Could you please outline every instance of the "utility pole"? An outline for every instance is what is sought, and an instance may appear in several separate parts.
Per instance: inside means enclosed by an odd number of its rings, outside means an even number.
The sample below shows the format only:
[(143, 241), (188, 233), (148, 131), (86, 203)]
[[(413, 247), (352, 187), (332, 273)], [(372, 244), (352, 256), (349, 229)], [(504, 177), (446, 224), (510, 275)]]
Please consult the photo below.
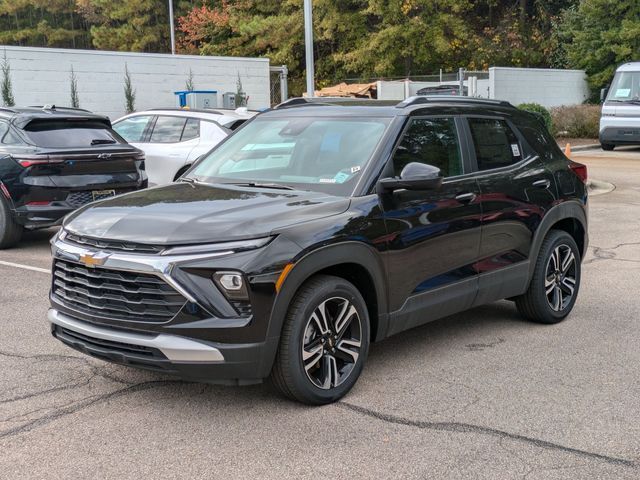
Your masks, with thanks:
[(175, 55), (175, 42), (174, 23), (173, 6), (172, 1), (174, 0), (168, 0), (169, 10), (170, 30), (171, 52), (172, 55)]
[(307, 97), (315, 97), (314, 76), (314, 65), (313, 42), (313, 32), (312, 9), (312, 0), (304, 0), (304, 15), (305, 37), (306, 67), (306, 79)]

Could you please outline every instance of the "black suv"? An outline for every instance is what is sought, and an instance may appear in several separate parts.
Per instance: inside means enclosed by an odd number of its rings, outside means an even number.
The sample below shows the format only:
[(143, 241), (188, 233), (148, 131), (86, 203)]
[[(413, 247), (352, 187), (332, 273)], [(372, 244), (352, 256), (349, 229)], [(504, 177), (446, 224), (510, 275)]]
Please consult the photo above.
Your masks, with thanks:
[(60, 224), (64, 215), (91, 201), (147, 187), (143, 152), (129, 145), (112, 129), (108, 118), (93, 114), (86, 110), (50, 107), (0, 108), (0, 249), (15, 245), (20, 239), (23, 229), (34, 229)]
[(95, 357), (132, 366), (160, 370), (204, 382), (255, 383), (269, 376), (285, 395), (312, 405), (337, 401), (354, 385), (365, 363), (370, 343), (441, 317), (501, 299), (512, 299), (522, 315), (534, 321), (550, 324), (563, 320), (574, 307), (580, 282), (581, 261), (587, 247), (587, 196), (585, 167), (566, 158), (538, 119), (504, 102), (450, 97), (416, 97), (396, 105), (341, 102), (337, 105), (299, 102), (258, 115), (198, 162), (176, 183), (95, 203), (70, 215), (53, 241), (53, 279), (49, 317), (53, 335), (66, 344)]

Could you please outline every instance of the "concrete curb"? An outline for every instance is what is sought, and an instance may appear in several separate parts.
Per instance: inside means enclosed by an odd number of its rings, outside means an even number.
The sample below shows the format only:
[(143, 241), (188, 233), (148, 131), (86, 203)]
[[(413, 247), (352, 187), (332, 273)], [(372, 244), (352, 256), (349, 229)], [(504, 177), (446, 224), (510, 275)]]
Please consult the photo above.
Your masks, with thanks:
[[(572, 146), (571, 149), (572, 152), (577, 152), (591, 150), (600, 149), (602, 145), (598, 144), (588, 144), (586, 145)], [(567, 144), (563, 145), (559, 143), (558, 144), (563, 151), (566, 145)]]

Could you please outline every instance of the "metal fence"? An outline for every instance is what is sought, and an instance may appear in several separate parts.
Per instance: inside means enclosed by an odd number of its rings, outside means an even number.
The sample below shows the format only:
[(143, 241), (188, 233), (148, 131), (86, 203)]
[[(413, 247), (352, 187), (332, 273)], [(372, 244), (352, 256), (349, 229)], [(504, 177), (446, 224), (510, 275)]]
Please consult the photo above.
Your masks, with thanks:
[(270, 99), (272, 107), (288, 99), (288, 68), (283, 64), (282, 66), (270, 66)]
[[(380, 80), (385, 81), (392, 81), (407, 80), (425, 82), (455, 82), (460, 80), (459, 75), (459, 71), (453, 72), (445, 72), (441, 70), (440, 73), (424, 75), (412, 75), (401, 77), (376, 77), (354, 78), (347, 78), (343, 80), (348, 83), (368, 83)], [(489, 71), (481, 71), (463, 70), (464, 81), (473, 76), (479, 79), (489, 79)]]

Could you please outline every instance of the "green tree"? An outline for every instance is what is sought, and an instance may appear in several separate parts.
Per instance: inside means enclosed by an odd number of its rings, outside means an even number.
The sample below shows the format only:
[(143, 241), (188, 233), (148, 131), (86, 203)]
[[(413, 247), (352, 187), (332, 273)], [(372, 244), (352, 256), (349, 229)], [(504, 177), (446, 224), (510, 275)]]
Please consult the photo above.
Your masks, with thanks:
[(77, 87), (77, 78), (72, 65), (71, 65), (70, 76), (70, 100), (71, 106), (75, 108), (79, 108), (80, 104), (78, 92)]
[(125, 109), (126, 113), (131, 113), (135, 111), (135, 106), (136, 92), (132, 84), (132, 80), (126, 64), (125, 63), (124, 85), (125, 105)]
[(88, 48), (90, 44), (88, 26), (76, 9), (76, 0), (5, 0), (0, 2), (0, 43), (27, 46), (41, 46), (79, 48)]
[(0, 89), (4, 106), (11, 107), (15, 105), (15, 100), (13, 95), (11, 78), (10, 63), (7, 58), (5, 50), (1, 66), (2, 77), (0, 80)]
[(167, 2), (159, 2), (155, 0), (76, 0), (78, 10), (86, 21), (91, 25), (90, 30), (92, 44), (96, 49), (123, 51), (156, 52), (170, 52), (168, 9)]
[(188, 91), (195, 91), (194, 76), (192, 71), (190, 67), (188, 76), (186, 81), (185, 82), (185, 90)]
[(566, 11), (561, 27), (566, 32), (563, 36), (568, 64), (574, 68), (584, 69), (588, 75), (589, 83), (594, 92), (607, 85), (611, 80), (617, 66), (627, 61), (636, 60), (640, 57), (640, 1), (604, 0), (582, 0), (579, 5)]

